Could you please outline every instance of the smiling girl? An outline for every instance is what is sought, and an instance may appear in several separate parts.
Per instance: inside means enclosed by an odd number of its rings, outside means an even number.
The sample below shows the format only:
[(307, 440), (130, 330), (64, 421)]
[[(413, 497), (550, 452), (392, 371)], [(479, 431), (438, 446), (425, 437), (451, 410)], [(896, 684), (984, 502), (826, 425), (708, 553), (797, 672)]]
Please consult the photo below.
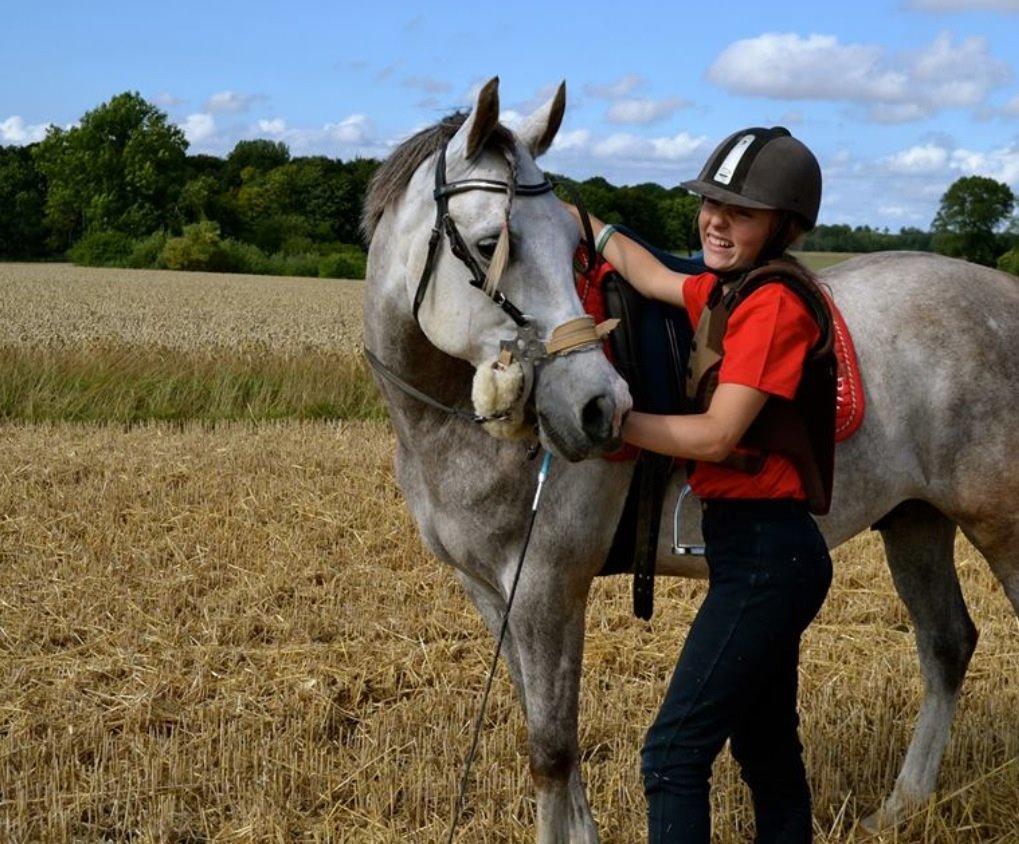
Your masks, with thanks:
[[(630, 412), (623, 427), (623, 439), (641, 448), (697, 462), (688, 480), (700, 501), (710, 587), (686, 638), (658, 717), (648, 732), (641, 756), (651, 842), (708, 842), (710, 838), (709, 785), (712, 763), (727, 739), (753, 796), (758, 842), (806, 842), (811, 840), (811, 803), (798, 734), (797, 675), (800, 636), (822, 605), (831, 581), (831, 559), (810, 511), (826, 512), (831, 489), (830, 462), (835, 440), (800, 421), (801, 409), (820, 406), (821, 417), (835, 414), (833, 387), (807, 396), (800, 388), (805, 365), (824, 337), (802, 290), (825, 302), (807, 272), (785, 253), (791, 244), (816, 223), (821, 191), (821, 169), (810, 150), (783, 128), (748, 128), (727, 138), (713, 153), (698, 178), (682, 185), (702, 197), (698, 221), (706, 273), (690, 277), (667, 269), (651, 252), (597, 220), (591, 220), (602, 255), (641, 293), (687, 309), (693, 328), (727, 307), (719, 362), (697, 386), (698, 412), (676, 416)], [(769, 447), (768, 435), (749, 437), (755, 431), (777, 431), (784, 440), (814, 438), (793, 448)], [(773, 274), (749, 273), (781, 258)], [(756, 276), (752, 291), (741, 297), (741, 287)]]

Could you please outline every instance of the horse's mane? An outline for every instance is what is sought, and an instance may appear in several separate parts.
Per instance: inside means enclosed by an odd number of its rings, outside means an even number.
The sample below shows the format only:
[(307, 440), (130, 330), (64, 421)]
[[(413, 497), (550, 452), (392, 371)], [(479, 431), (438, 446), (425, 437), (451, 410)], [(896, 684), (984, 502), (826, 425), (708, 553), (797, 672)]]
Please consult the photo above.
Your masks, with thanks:
[[(434, 154), (452, 138), (467, 118), (468, 112), (456, 111), (431, 126), (419, 131), (403, 142), (384, 160), (372, 177), (365, 197), (361, 219), (361, 230), (366, 242), (370, 242), (380, 218), (387, 207), (402, 195), (413, 174), (424, 161)], [(515, 150), (513, 134), (504, 126), (499, 123), (486, 141), (485, 148), (500, 152), (512, 162)]]

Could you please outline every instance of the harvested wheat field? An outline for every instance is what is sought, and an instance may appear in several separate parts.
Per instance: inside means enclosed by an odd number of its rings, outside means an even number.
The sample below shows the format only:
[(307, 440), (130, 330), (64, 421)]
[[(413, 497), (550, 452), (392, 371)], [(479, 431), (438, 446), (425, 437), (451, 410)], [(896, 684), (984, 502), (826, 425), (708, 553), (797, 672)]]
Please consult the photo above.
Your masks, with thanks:
[[(0, 264), (0, 560), (0, 841), (333, 841), (354, 842), (443, 841), (493, 643), (449, 570), (424, 553), (392, 476), (393, 442), (366, 374), (356, 364), (361, 286), (344, 282)], [(815, 796), (816, 840), (823, 843), (862, 840), (854, 825), (891, 788), (915, 719), (922, 689), (908, 617), (893, 590), (876, 533), (867, 533), (835, 551), (835, 583), (820, 617), (807, 631), (802, 661), (802, 730)], [(664, 579), (651, 625), (632, 618), (627, 579), (596, 581), (589, 607), (580, 739), (589, 794), (604, 842), (645, 840), (638, 751), (705, 585)], [(1019, 783), (1019, 638), (1015, 616), (983, 559), (960, 537), (957, 548), (962, 586), (981, 637), (964, 689), (935, 801), (883, 841), (894, 842), (1016, 842)], [(458, 841), (532, 841), (534, 814), (523, 719), (503, 668), (497, 678)], [(725, 754), (716, 767), (715, 816), (719, 842), (748, 841), (750, 802), (731, 761)], [(319, 371), (331, 361), (339, 374), (325, 379)]]
[[(492, 644), (449, 571), (423, 553), (394, 483), (390, 466), (392, 442), (384, 423), (228, 425), (216, 428), (25, 426), (0, 427), (2, 735), (0, 742), (0, 827), (4, 840), (246, 840), (441, 841)], [(807, 636), (802, 664), (803, 733), (815, 789), (818, 841), (851, 841), (851, 826), (892, 785), (918, 705), (920, 685), (908, 619), (889, 582), (876, 535), (870, 533), (838, 550), (833, 593)], [(582, 707), (583, 770), (605, 842), (639, 842), (644, 837), (637, 752), (704, 586), (665, 580), (652, 625), (630, 617), (628, 581), (598, 580), (590, 606)], [(981, 557), (959, 540), (962, 584), (982, 636), (964, 691), (936, 802), (890, 841), (1015, 841), (1019, 692), (1015, 618)], [(460, 841), (528, 841), (534, 823), (523, 720), (503, 671), (499, 673)], [(722, 842), (747, 839), (747, 799), (727, 756), (716, 773), (716, 817)]]

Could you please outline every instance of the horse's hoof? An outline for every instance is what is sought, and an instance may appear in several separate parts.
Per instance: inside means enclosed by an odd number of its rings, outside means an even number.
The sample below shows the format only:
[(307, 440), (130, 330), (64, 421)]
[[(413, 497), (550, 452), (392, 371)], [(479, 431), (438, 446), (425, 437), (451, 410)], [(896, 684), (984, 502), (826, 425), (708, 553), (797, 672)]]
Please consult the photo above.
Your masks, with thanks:
[(878, 810), (860, 821), (860, 828), (866, 833), (871, 836), (875, 836), (888, 826), (883, 820), (882, 812)]
[(907, 812), (901, 807), (889, 806), (888, 802), (876, 811), (859, 822), (859, 828), (870, 836), (877, 836), (889, 832), (900, 823)]

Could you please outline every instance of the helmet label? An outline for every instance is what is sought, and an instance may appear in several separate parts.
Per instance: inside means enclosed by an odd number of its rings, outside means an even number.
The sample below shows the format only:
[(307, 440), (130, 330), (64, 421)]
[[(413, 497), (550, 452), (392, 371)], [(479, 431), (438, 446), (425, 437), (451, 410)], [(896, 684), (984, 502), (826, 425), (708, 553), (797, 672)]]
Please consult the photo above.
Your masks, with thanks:
[(750, 145), (754, 142), (755, 138), (754, 134), (746, 134), (739, 138), (727, 155), (713, 176), (713, 181), (726, 185), (730, 183), (737, 167)]

